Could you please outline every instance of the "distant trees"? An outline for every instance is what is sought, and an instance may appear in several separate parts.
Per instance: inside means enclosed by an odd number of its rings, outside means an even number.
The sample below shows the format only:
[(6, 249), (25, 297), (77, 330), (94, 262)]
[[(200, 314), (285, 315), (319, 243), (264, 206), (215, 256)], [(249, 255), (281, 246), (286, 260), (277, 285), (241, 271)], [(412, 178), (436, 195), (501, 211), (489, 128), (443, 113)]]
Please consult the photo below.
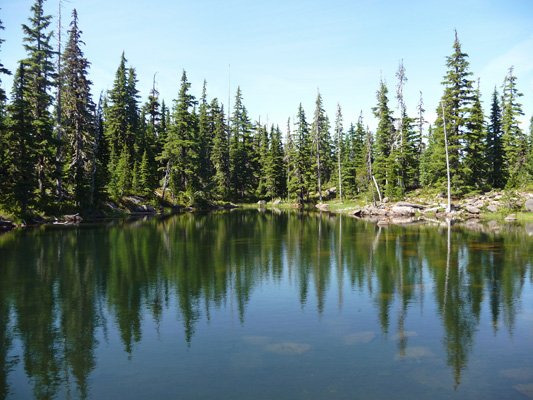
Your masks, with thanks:
[[(35, 0), (27, 26), (23, 24), (25, 56), (17, 65), (9, 100), (0, 86), (0, 205), (3, 210), (22, 216), (59, 210), (86, 210), (107, 199), (121, 200), (123, 196), (140, 195), (156, 203), (158, 195), (171, 194), (170, 200), (193, 204), (199, 201), (248, 201), (283, 198), (298, 202), (323, 201), (327, 189), (337, 186), (338, 199), (361, 197), (375, 201), (377, 191), (392, 199), (401, 199), (409, 189), (428, 188), (444, 192), (446, 180), (445, 144), (448, 146), (452, 187), (454, 195), (497, 188), (526, 186), (533, 181), (533, 133), (526, 135), (519, 122), (523, 112), (513, 66), (509, 69), (499, 95), (496, 87), (492, 95), (489, 114), (485, 117), (479, 85), (475, 89), (468, 60), (456, 33), (451, 56), (447, 56), (442, 97), (436, 110), (437, 118), (425, 133), (425, 111), (421, 96), (415, 114), (410, 115), (404, 94), (407, 78), (403, 60), (398, 66), (395, 96), (397, 107), (390, 107), (388, 87), (384, 79), (380, 80), (372, 113), (378, 123), (374, 133), (365, 125), (362, 111), (356, 122), (345, 121), (341, 104), (337, 105), (333, 128), (325, 109), (322, 94), (317, 92), (313, 113), (309, 118), (300, 102), (294, 118), (288, 122), (285, 137), (279, 126), (251, 121), (240, 86), (236, 92), (231, 114), (217, 98), (209, 99), (205, 80), (198, 99), (193, 95), (186, 71), (182, 72), (178, 93), (171, 108), (160, 98), (155, 75), (146, 101), (141, 105), (136, 71), (122, 53), (111, 89), (99, 97), (98, 105), (93, 101), (92, 84), (88, 77), (90, 65), (82, 50), (84, 44), (77, 14), (74, 9), (64, 52), (59, 55), (51, 49), (50, 17), (43, 14), (43, 0)], [(0, 79), (11, 72), (0, 63)], [(60, 57), (60, 68), (55, 67), (51, 59)], [(57, 100), (50, 94), (57, 87)], [(444, 120), (446, 124), (447, 142), (444, 136)], [(58, 124), (53, 117), (54, 106)]]

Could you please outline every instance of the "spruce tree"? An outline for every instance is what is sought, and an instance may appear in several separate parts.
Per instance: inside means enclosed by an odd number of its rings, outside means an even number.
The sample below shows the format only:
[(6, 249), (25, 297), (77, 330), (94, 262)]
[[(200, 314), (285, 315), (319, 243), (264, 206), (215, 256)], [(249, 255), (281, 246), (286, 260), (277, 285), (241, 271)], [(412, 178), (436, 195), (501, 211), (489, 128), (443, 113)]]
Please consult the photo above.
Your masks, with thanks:
[(470, 116), (467, 122), (467, 131), (466, 135), (469, 140), (465, 140), (463, 162), (463, 170), (466, 175), (465, 179), (466, 191), (475, 190), (484, 190), (486, 183), (487, 162), (485, 157), (486, 153), (486, 136), (485, 119), (481, 104), (479, 85), (478, 82), (478, 88), (473, 94), (473, 103), (470, 112)]
[(252, 195), (257, 187), (256, 178), (255, 164), (254, 160), (257, 158), (253, 144), (252, 127), (247, 110), (242, 101), (242, 93), (239, 86), (235, 98), (233, 114), (231, 118), (230, 139), (229, 143), (230, 165), (230, 177), (231, 181), (230, 186), (233, 193), (232, 197), (237, 200), (242, 200)]
[(157, 159), (170, 166), (171, 188), (175, 194), (188, 190), (194, 190), (197, 186), (198, 179), (197, 170), (198, 155), (197, 152), (197, 143), (195, 140), (196, 120), (193, 114), (193, 108), (196, 103), (195, 97), (189, 93), (190, 84), (187, 80), (186, 72), (183, 70), (181, 81), (180, 90), (177, 99), (174, 100), (174, 105), (172, 113), (172, 123), (169, 128), (162, 154)]
[(310, 131), (306, 118), (304, 110), (300, 102), (295, 122), (296, 128), (293, 134), (291, 142), (292, 148), (290, 159), (292, 163), (291, 174), (289, 180), (289, 190), (297, 194), (300, 203), (304, 203), (304, 199), (309, 199), (309, 194), (310, 186), (314, 172), (312, 168), (311, 158), (312, 148), (312, 143)]
[(120, 157), (125, 145), (128, 152), (133, 151), (133, 140), (129, 134), (129, 130), (127, 114), (127, 102), (128, 104), (126, 58), (122, 52), (120, 64), (116, 72), (113, 88), (107, 94), (104, 110), (105, 116), (104, 122), (105, 128), (105, 135), (109, 149), (110, 157), (108, 165), (110, 178), (110, 191), (116, 196), (119, 192), (117, 185), (118, 179), (117, 172), (117, 168)]
[(203, 186), (208, 184), (213, 173), (212, 165), (210, 161), (211, 157), (210, 151), (212, 147), (213, 133), (212, 126), (210, 126), (209, 105), (207, 101), (207, 96), (206, 81), (204, 80), (201, 99), (200, 97), (198, 116), (198, 154), (200, 155), (199, 159), (198, 174), (200, 181)]
[(502, 112), (502, 136), (504, 160), (504, 171), (507, 178), (507, 184), (511, 187), (515, 187), (522, 183), (525, 176), (527, 141), (525, 135), (520, 127), (520, 122), (518, 118), (523, 115), (522, 106), (517, 100), (524, 95), (519, 92), (516, 86), (516, 76), (514, 76), (514, 68), (510, 67), (503, 85)]
[(329, 130), (329, 120), (325, 112), (320, 92), (318, 92), (315, 104), (315, 108), (313, 122), (311, 130), (312, 132), (312, 141), (313, 143), (312, 152), (314, 163), (313, 168), (316, 172), (316, 189), (318, 192), (320, 202), (322, 202), (322, 185), (330, 181), (333, 169), (331, 142)]
[(53, 101), (50, 91), (54, 85), (55, 69), (52, 60), (55, 54), (50, 44), (50, 40), (53, 33), (47, 31), (51, 21), (51, 15), (44, 16), (43, 8), (44, 0), (37, 0), (31, 8), (33, 16), (29, 18), (30, 25), (22, 25), (24, 36), (24, 47), (27, 53), (27, 57), (24, 61), (28, 85), (26, 95), (32, 115), (32, 130), (35, 137), (35, 146), (33, 150), (36, 155), (36, 162), (39, 196), (41, 207), (46, 207), (48, 202), (48, 189), (52, 189), (53, 178), (56, 173), (55, 163), (56, 141), (53, 131), (54, 123), (50, 110)]
[(503, 188), (505, 185), (503, 166), (503, 159), (502, 128), (502, 120), (500, 100), (496, 87), (495, 86), (492, 98), (491, 109), (489, 119), (487, 126), (486, 153), (487, 169), (487, 177), (488, 185), (493, 188)]
[[(8, 132), (7, 134), (6, 96), (4, 89), (2, 87), (2, 74), (11, 75), (10, 71), (4, 67), (0, 61), (0, 203), (2, 195), (7, 192), (7, 180), (9, 165), (7, 153), (7, 138)], [(1, 19), (0, 21), (0, 31), (4, 30)], [(5, 39), (0, 39), (0, 48)]]
[(67, 182), (67, 191), (72, 186), (75, 202), (78, 207), (83, 201), (88, 199), (88, 194), (90, 190), (90, 167), (92, 146), (94, 139), (94, 114), (95, 108), (91, 94), (91, 82), (88, 78), (88, 69), (90, 64), (84, 56), (80, 46), (84, 43), (81, 39), (81, 31), (78, 27), (78, 19), (76, 10), (74, 8), (70, 25), (69, 38), (63, 55), (62, 78), (62, 106), (61, 110), (62, 116), (62, 125), (67, 143), (65, 154), (65, 162)]
[(213, 136), (212, 146), (210, 152), (210, 159), (213, 171), (212, 182), (214, 182), (214, 187), (212, 190), (219, 199), (224, 200), (229, 197), (229, 186), (230, 182), (229, 173), (229, 158), (227, 134), (223, 106), (219, 106), (217, 99), (213, 99), (210, 106), (210, 123)]
[(338, 197), (341, 202), (343, 198), (342, 195), (342, 162), (344, 150), (344, 140), (343, 123), (342, 110), (340, 105), (338, 102), (337, 107), (335, 126), (335, 140), (337, 159), (337, 179), (339, 191), (338, 193)]
[(272, 183), (272, 170), (270, 154), (270, 143), (269, 136), (266, 125), (260, 126), (259, 124), (257, 137), (259, 141), (258, 150), (259, 171), (258, 184), (256, 192), (256, 196), (260, 198), (271, 195), (271, 186), (269, 187)]
[(372, 109), (375, 116), (378, 120), (378, 124), (375, 136), (375, 150), (376, 152), (372, 170), (380, 189), (385, 188), (387, 192), (391, 192), (395, 184), (395, 164), (392, 151), (394, 142), (395, 132), (393, 121), (392, 112), (389, 107), (387, 98), (388, 90), (386, 84), (381, 80), (379, 89), (377, 92), (377, 98), (378, 102), (377, 106)]
[[(473, 81), (469, 78), (472, 74), (469, 69), (468, 55), (463, 52), (456, 31), (452, 55), (447, 57), (446, 65), (448, 69), (443, 81), (444, 93), (437, 109), (437, 117), (433, 133), (435, 142), (432, 154), (432, 158), (430, 167), (432, 176), (431, 181), (437, 183), (441, 188), (445, 188), (446, 178), (445, 145), (444, 140), (444, 126), (443, 122), (445, 119), (447, 131), (449, 158), (452, 188), (454, 192), (460, 193), (465, 187), (467, 175), (462, 164), (463, 152), (465, 143), (472, 143), (476, 140), (467, 131), (467, 124), (471, 111), (473, 96)], [(442, 109), (441, 102), (444, 106), (444, 116)]]
[(21, 61), (14, 78), (13, 89), (11, 96), (11, 103), (7, 108), (8, 115), (6, 145), (6, 160), (8, 167), (6, 173), (6, 180), (1, 200), (12, 213), (25, 217), (33, 209), (35, 192), (38, 186), (38, 179), (35, 169), (37, 159), (34, 150), (37, 138), (34, 132), (33, 117), (31, 110), (31, 105), (28, 95), (30, 83), (25, 63)]

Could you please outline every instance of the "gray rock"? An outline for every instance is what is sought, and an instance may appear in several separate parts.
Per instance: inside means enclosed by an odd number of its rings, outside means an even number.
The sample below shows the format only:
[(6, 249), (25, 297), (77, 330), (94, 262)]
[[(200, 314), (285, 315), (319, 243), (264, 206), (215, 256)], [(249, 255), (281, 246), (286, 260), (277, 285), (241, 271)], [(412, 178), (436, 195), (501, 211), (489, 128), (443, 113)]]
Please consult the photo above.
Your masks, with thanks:
[(413, 203), (406, 202), (404, 201), (400, 201), (395, 204), (395, 206), (401, 206), (410, 207), (418, 209), (423, 209), (427, 208), (427, 206)]
[(471, 205), (466, 205), (465, 208), (466, 211), (471, 214), (479, 214), (480, 212), (479, 208), (476, 207)]
[(256, 203), (260, 206), (262, 206), (266, 205), (266, 201), (264, 200), (260, 200)]
[(427, 209), (420, 211), (426, 214), (434, 214), (438, 212), (442, 209), (439, 207), (432, 207), (430, 208), (425, 208)]
[(388, 203), (389, 202), (389, 198), (387, 197), (386, 197), (382, 199), (382, 203)]
[(146, 201), (145, 199), (139, 196), (130, 196), (125, 199), (133, 203), (138, 205), (139, 204), (145, 203)]
[(533, 212), (533, 199), (529, 199), (525, 202), (524, 207), (528, 212)]
[(395, 215), (406, 216), (411, 216), (416, 214), (417, 210), (416, 208), (407, 206), (400, 206), (396, 205), (391, 208), (391, 213)]
[(279, 205), (281, 203), (281, 199), (278, 199), (274, 201), (273, 204), (274, 205)]
[(144, 213), (156, 213), (156, 212), (155, 208), (149, 205), (140, 205), (135, 208), (135, 212)]
[(494, 213), (498, 211), (498, 207), (494, 204), (490, 204), (492, 205), (487, 206), (487, 210)]

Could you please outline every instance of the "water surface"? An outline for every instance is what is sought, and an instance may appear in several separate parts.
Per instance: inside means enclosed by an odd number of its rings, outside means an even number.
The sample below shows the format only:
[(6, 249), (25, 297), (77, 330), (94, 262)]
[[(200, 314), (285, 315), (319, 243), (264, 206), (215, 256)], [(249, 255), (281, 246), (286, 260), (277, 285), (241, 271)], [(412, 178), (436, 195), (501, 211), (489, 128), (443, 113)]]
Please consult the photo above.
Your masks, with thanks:
[(63, 227), (48, 226), (0, 235), (0, 398), (88, 398), (99, 399), (136, 398), (227, 399), (452, 399), (533, 399), (533, 239), (523, 227), (427, 225), (378, 227), (373, 223), (337, 215), (268, 210), (236, 211), (200, 215), (186, 214), (165, 218)]

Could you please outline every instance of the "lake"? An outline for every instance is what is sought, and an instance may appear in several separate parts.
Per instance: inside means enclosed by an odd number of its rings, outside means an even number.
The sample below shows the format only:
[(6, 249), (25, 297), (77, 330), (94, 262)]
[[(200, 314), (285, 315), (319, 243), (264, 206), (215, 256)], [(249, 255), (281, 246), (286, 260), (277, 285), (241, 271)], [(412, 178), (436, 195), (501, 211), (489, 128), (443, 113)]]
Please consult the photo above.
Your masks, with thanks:
[(373, 222), (332, 214), (269, 209), (195, 214), (71, 226), (50, 225), (0, 235), (0, 398), (185, 399), (533, 399), (533, 227), (501, 223), (454, 225), (445, 222), (379, 227)]

